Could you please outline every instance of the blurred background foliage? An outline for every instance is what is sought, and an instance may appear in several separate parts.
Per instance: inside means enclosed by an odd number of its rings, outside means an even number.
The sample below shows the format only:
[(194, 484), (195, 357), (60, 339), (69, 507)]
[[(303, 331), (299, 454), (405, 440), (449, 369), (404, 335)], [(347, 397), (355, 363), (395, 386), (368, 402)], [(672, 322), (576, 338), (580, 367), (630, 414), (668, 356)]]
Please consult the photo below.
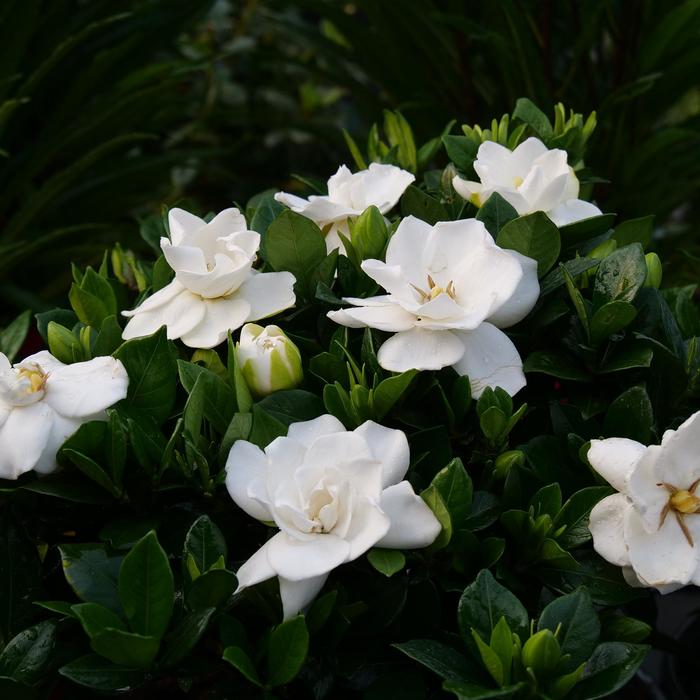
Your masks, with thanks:
[[(448, 122), (487, 125), (491, 119), (512, 110), (518, 97), (528, 97), (549, 115), (558, 101), (579, 112), (598, 111), (598, 126), (586, 157), (589, 170), (599, 177), (593, 195), (603, 209), (627, 218), (655, 213), (657, 246), (665, 261), (667, 282), (693, 282), (700, 277), (699, 217), (700, 154), (700, 0), (496, 0), (487, 3), (456, 0), (185, 0), (5, 0), (0, 9), (0, 298), (0, 325), (25, 305), (40, 311), (65, 294), (71, 259), (82, 263), (100, 257), (106, 243), (141, 246), (138, 222), (179, 200), (190, 200), (198, 210), (218, 210), (270, 187), (295, 188), (290, 173), (324, 181), (341, 162), (352, 163), (340, 129), (345, 128), (363, 146), (371, 123), (381, 120), (383, 108), (400, 109), (413, 127), (418, 144), (440, 134)], [(441, 150), (435, 164), (445, 166), (448, 157)]]

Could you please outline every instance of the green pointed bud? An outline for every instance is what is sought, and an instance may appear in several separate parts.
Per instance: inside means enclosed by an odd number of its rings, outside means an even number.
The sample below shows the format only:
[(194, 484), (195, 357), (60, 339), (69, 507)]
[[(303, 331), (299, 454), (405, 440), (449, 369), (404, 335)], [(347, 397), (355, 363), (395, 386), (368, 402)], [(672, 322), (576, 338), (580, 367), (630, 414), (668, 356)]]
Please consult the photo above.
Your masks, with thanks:
[(645, 259), (647, 268), (647, 275), (644, 284), (645, 287), (649, 287), (657, 289), (660, 287), (662, 279), (662, 265), (660, 259), (657, 254), (652, 252), (645, 255)]
[(441, 176), (441, 189), (446, 196), (454, 196), (454, 192), (452, 183), (454, 179), (458, 174), (456, 167), (450, 162), (444, 169)]
[(256, 324), (248, 323), (241, 328), (240, 340), (236, 347), (236, 354), (243, 375), (252, 393), (257, 397), (263, 397), (275, 391), (292, 389), (302, 381), (303, 375), (301, 356), (299, 349), (284, 333), (280, 328), (274, 325), (263, 327)]
[(561, 651), (560, 646), (550, 629), (543, 629), (532, 636), (524, 643), (522, 650), (522, 663), (525, 668), (532, 668), (536, 675), (545, 675), (550, 673), (555, 669), (561, 658)]
[(352, 226), (351, 237), (351, 242), (361, 259), (377, 259), (381, 257), (388, 240), (387, 226), (384, 217), (376, 206), (370, 206), (357, 218)]
[(523, 452), (519, 450), (510, 450), (501, 454), (496, 458), (494, 468), (494, 475), (499, 479), (505, 479), (510, 470), (515, 467), (520, 466), (524, 464), (525, 456)]

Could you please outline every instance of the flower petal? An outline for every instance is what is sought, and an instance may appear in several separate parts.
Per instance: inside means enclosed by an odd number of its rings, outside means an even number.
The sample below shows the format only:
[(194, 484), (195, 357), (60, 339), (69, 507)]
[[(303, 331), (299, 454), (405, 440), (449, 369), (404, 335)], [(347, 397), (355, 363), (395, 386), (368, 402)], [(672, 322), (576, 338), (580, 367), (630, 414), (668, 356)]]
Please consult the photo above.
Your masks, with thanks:
[(35, 403), (15, 408), (10, 412), (0, 430), (0, 478), (16, 480), (22, 473), (32, 470), (39, 461), (50, 436), (55, 414), (48, 404), (41, 401)]
[(478, 398), (486, 387), (500, 387), (513, 396), (527, 384), (522, 367), (522, 361), (516, 348), (507, 335), (490, 323), (482, 323), (475, 331), (454, 331), (455, 335), (463, 342), (465, 348), (462, 358), (452, 366), (461, 375), (469, 375), (473, 397)]
[(470, 181), (464, 179), (456, 175), (452, 181), (452, 185), (456, 192), (464, 199), (468, 201), (473, 201), (475, 204), (482, 205), (481, 195), (484, 190), (483, 186), (480, 182)]
[(181, 336), (182, 342), (189, 347), (207, 349), (215, 347), (225, 340), (229, 331), (234, 331), (243, 325), (249, 318), (250, 304), (239, 295), (240, 290), (232, 295), (216, 299), (201, 299), (201, 303), (205, 309), (205, 313), (201, 321), (190, 330)]
[(519, 262), (523, 274), (512, 296), (493, 312), (489, 316), (487, 321), (500, 328), (507, 328), (514, 325), (524, 319), (534, 307), (539, 297), (540, 289), (537, 272), (537, 262), (534, 260), (515, 251), (507, 250), (507, 252)]
[(593, 545), (595, 550), (605, 559), (611, 563), (620, 566), (630, 566), (630, 561), (624, 534), (624, 523), (628, 508), (634, 508), (628, 498), (622, 494), (618, 493), (604, 498), (592, 509), (590, 514), (589, 529), (593, 537)]
[(675, 431), (668, 431), (663, 435), (661, 445), (663, 456), (658, 462), (657, 475), (665, 482), (675, 484), (678, 488), (686, 489), (700, 478), (700, 412), (696, 412)]
[(411, 484), (406, 480), (385, 489), (381, 496), (380, 507), (389, 517), (391, 522), (389, 530), (383, 538), (377, 542), (375, 546), (387, 548), (414, 549), (429, 546), (441, 532), (441, 525), (432, 511), (422, 499), (416, 495)]
[[(415, 176), (411, 173), (396, 166), (388, 164), (371, 163), (362, 181), (363, 189), (365, 194), (363, 202), (354, 201), (354, 205), (361, 204), (362, 211), (372, 205), (376, 206), (384, 215), (395, 206), (406, 189), (415, 180)], [(329, 194), (331, 193), (329, 180)]]
[(170, 235), (173, 245), (180, 245), (186, 236), (192, 234), (200, 228), (207, 224), (204, 220), (180, 208), (171, 208), (168, 213), (168, 222)]
[(457, 363), (464, 353), (464, 346), (459, 337), (449, 330), (427, 330), (419, 328), (413, 328), (396, 334), (383, 343), (378, 352), (378, 362), (385, 369), (396, 372), (403, 372), (411, 369), (426, 370), (436, 370)]
[(588, 451), (587, 458), (592, 467), (614, 488), (621, 493), (628, 495), (628, 480), (638, 463), (647, 448), (642, 444), (628, 438), (608, 438), (603, 440), (592, 440)]
[(57, 467), (57, 453), (67, 439), (73, 435), (84, 421), (80, 419), (72, 418), (66, 418), (55, 413), (52, 426), (45, 446), (39, 459), (33, 468), (36, 473), (43, 474), (47, 474), (53, 472)]
[(183, 245), (174, 245), (166, 238), (161, 238), (160, 245), (167, 262), (176, 273), (183, 271), (194, 273), (207, 274), (207, 263), (202, 249), (193, 246)]
[[(269, 540), (259, 549), (240, 567), (236, 573), (238, 584), (237, 592), (246, 588), (258, 584), (275, 576), (276, 572), (271, 565), (268, 556), (268, 551), (271, 540)], [(279, 537), (282, 533), (278, 533), (275, 537)]]
[(57, 413), (68, 418), (82, 418), (98, 414), (126, 397), (129, 379), (123, 364), (117, 359), (110, 357), (97, 357), (91, 360), (64, 366), (51, 372), (46, 380), (45, 402)]
[(658, 529), (662, 513), (669, 499), (669, 492), (663, 485), (664, 478), (660, 476), (660, 469), (664, 459), (663, 448), (657, 445), (651, 445), (646, 448), (639, 458), (636, 465), (629, 475), (627, 481), (627, 494), (634, 504), (636, 510), (645, 523), (647, 531), (653, 532)]
[(279, 579), (279, 587), (283, 610), (283, 619), (286, 620), (294, 616), (303, 611), (311, 604), (323, 587), (328, 577), (328, 573), (322, 575), (305, 579), (298, 581), (293, 581), (280, 576)]
[(292, 581), (298, 581), (325, 574), (346, 561), (350, 551), (350, 543), (331, 534), (319, 534), (311, 539), (302, 541), (291, 538), (286, 533), (280, 532), (268, 541), (268, 554), (269, 562), (279, 575)]
[(260, 448), (245, 440), (239, 440), (234, 443), (229, 453), (225, 467), (226, 473), (226, 487), (233, 501), (250, 516), (259, 520), (268, 522), (273, 520), (268, 501), (266, 482), (269, 464), (268, 458)]
[(311, 420), (293, 423), (289, 427), (287, 436), (307, 448), (319, 437), (330, 434), (346, 432), (346, 430), (342, 423), (335, 417), (329, 414), (325, 414)]
[(578, 199), (570, 199), (554, 207), (546, 213), (556, 226), (560, 227), (586, 219), (596, 217), (602, 215), (601, 210), (595, 205), (589, 202)]
[(388, 332), (406, 331), (414, 327), (416, 323), (416, 317), (397, 304), (390, 303), (385, 305), (348, 308), (338, 311), (328, 311), (328, 317), (342, 325), (346, 325), (350, 327), (369, 327)]
[[(672, 512), (665, 520), (663, 526), (654, 532), (647, 532), (644, 522), (634, 508), (629, 508), (625, 521), (625, 537), (629, 550), (630, 563), (639, 577), (650, 586), (655, 587), (674, 583), (687, 584), (695, 572), (700, 560), (700, 546), (690, 546)], [(686, 525), (693, 527), (698, 520), (691, 517), (685, 519)]]
[(403, 478), (408, 470), (410, 459), (410, 454), (408, 442), (405, 433), (400, 430), (388, 428), (372, 421), (368, 420), (353, 431), (362, 436), (368, 445), (374, 459), (382, 464), (382, 488), (398, 483)]
[(245, 300), (251, 307), (247, 321), (254, 321), (269, 317), (294, 306), (296, 300), (293, 288), (296, 281), (294, 275), (288, 272), (271, 272), (267, 273), (253, 273), (241, 286), (236, 293), (238, 297)]
[(386, 536), (389, 531), (391, 524), (390, 517), (373, 500), (366, 498), (361, 498), (356, 501), (352, 514), (350, 526), (345, 536), (350, 545), (350, 550), (348, 556), (348, 561), (352, 561), (362, 555)]

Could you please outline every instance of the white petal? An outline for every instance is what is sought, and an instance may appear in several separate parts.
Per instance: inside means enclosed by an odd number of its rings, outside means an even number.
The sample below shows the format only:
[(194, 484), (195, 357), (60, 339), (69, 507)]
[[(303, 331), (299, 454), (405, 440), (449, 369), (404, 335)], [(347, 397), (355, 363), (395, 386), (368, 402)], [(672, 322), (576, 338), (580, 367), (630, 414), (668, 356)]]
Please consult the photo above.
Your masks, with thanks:
[[(425, 285), (426, 269), (426, 261), (423, 256), (434, 227), (414, 216), (407, 216), (402, 219), (396, 231), (389, 241), (385, 258), (387, 265), (391, 267), (399, 267), (406, 279), (420, 286)], [(384, 283), (377, 280), (384, 288), (393, 293)], [(374, 275), (370, 274), (363, 263), (362, 268), (375, 279)]]
[(519, 283), (511, 297), (504, 302), (496, 311), (490, 314), (487, 320), (500, 328), (507, 328), (516, 324), (526, 317), (534, 307), (539, 297), (540, 289), (537, 272), (537, 262), (534, 260), (515, 251), (507, 250), (507, 252), (519, 262), (523, 273)]
[(368, 419), (353, 432), (362, 436), (367, 443), (374, 459), (382, 464), (382, 488), (398, 483), (403, 478), (408, 470), (410, 459), (410, 454), (408, 442), (405, 433), (400, 430), (388, 428)]
[(473, 199), (481, 205), (484, 203), (481, 199), (481, 195), (484, 189), (482, 184), (478, 182), (466, 180), (458, 176), (455, 176), (452, 181), (452, 185), (456, 192), (465, 200), (470, 201)]
[(331, 253), (333, 250), (338, 249), (340, 254), (346, 255), (344, 244), (339, 234), (342, 233), (347, 237), (349, 237), (347, 229), (347, 225), (340, 225), (344, 222), (334, 222), (331, 227), (327, 232), (325, 238), (327, 253)]
[(477, 158), (474, 162), (473, 166), (482, 183), (487, 184), (510, 185), (515, 176), (521, 175), (521, 172), (514, 172), (511, 151), (503, 145), (490, 141), (486, 141), (480, 145), (477, 154)]
[(50, 435), (55, 414), (51, 408), (45, 402), (42, 401), (13, 409), (0, 429), (0, 477), (6, 479), (17, 479), (21, 474), (33, 469), (41, 457)]
[(350, 545), (348, 561), (352, 561), (362, 555), (386, 536), (389, 531), (391, 524), (390, 518), (372, 499), (361, 498), (356, 501), (348, 531), (345, 536)]
[[(662, 512), (668, 501), (669, 493), (662, 483), (665, 479), (660, 474), (664, 460), (663, 447), (652, 445), (646, 448), (639, 458), (636, 465), (629, 475), (627, 481), (627, 494), (634, 504), (636, 510), (645, 523), (648, 532), (655, 532), (658, 528)], [(682, 488), (684, 486), (671, 483), (675, 486)]]
[(186, 271), (203, 274), (207, 272), (207, 263), (202, 249), (186, 245), (174, 245), (166, 238), (161, 238), (161, 248), (167, 262), (176, 273), (180, 271)]
[(536, 159), (531, 169), (518, 189), (519, 194), (527, 200), (532, 211), (547, 211), (556, 206), (562, 199), (566, 190), (569, 178), (569, 167), (567, 163), (567, 155), (565, 151), (559, 149), (555, 149), (547, 152)]
[(126, 397), (129, 381), (124, 365), (117, 359), (110, 357), (97, 357), (91, 360), (68, 365), (53, 371), (48, 376), (44, 401), (57, 413), (68, 418), (88, 417), (103, 411)]
[(384, 490), (381, 496), (380, 507), (389, 516), (391, 523), (390, 528), (384, 537), (376, 543), (376, 546), (386, 548), (415, 549), (429, 546), (441, 532), (441, 525), (431, 510), (423, 500), (415, 494), (411, 485), (408, 481), (403, 481)]
[(309, 578), (326, 574), (347, 560), (350, 550), (350, 545), (346, 541), (331, 534), (319, 534), (309, 540), (302, 541), (293, 539), (281, 531), (268, 542), (268, 554), (269, 562), (279, 575), (293, 581), (299, 581)]
[(625, 438), (608, 438), (603, 440), (592, 440), (587, 458), (591, 465), (613, 488), (624, 494), (628, 493), (627, 483), (629, 478), (647, 448), (643, 445), (633, 440)]
[(515, 148), (510, 157), (511, 165), (516, 173), (527, 172), (532, 166), (535, 160), (543, 156), (549, 152), (547, 148), (541, 140), (535, 137), (529, 137)]
[(36, 364), (40, 366), (44, 373), (51, 373), (58, 369), (65, 367), (66, 365), (51, 355), (49, 351), (44, 350), (25, 358), (19, 365), (32, 364)]
[[(406, 268), (396, 264), (388, 264), (378, 260), (368, 259), (361, 262), (361, 269), (390, 294), (389, 299), (395, 303), (399, 301), (408, 303), (405, 307), (410, 309), (410, 302), (418, 306), (417, 301), (420, 297), (410, 285), (411, 279), (419, 286), (426, 287), (426, 268), (424, 264), (413, 264)], [(421, 254), (417, 251), (413, 251), (417, 260)], [(378, 297), (370, 297), (372, 301)]]
[(144, 300), (139, 306), (132, 310), (122, 312), (123, 316), (130, 317), (140, 313), (154, 310), (162, 307), (171, 301), (185, 290), (183, 286), (176, 280), (172, 280), (168, 285)]
[(474, 331), (455, 331), (455, 335), (459, 337), (465, 346), (462, 358), (453, 366), (460, 375), (469, 375), (473, 397), (478, 398), (486, 387), (500, 387), (513, 396), (527, 384), (522, 367), (522, 361), (516, 348), (507, 335), (490, 323), (483, 323)]
[(295, 281), (295, 276), (288, 272), (272, 272), (268, 273), (256, 273), (251, 275), (235, 293), (241, 298), (246, 300), (250, 306), (248, 321), (254, 321), (269, 317), (294, 306), (296, 300), (293, 288)]
[(172, 208), (168, 214), (168, 221), (171, 239), (174, 245), (179, 245), (186, 235), (193, 233), (200, 228), (206, 225), (204, 220), (180, 208)]
[[(643, 521), (634, 508), (628, 510), (625, 522), (625, 537), (629, 550), (630, 562), (638, 576), (650, 586), (655, 587), (670, 584), (688, 584), (700, 561), (700, 549), (697, 545), (693, 548), (687, 541), (680, 527), (672, 513), (669, 514), (661, 528), (652, 533), (647, 532)], [(697, 531), (700, 530), (698, 521), (691, 516), (684, 519), (687, 526)]]
[(595, 550), (605, 559), (611, 563), (620, 566), (630, 566), (630, 561), (624, 534), (624, 522), (628, 509), (633, 507), (630, 501), (622, 494), (618, 493), (602, 499), (590, 512), (589, 529), (593, 537), (593, 545)]
[(48, 439), (39, 459), (33, 468), (35, 472), (42, 474), (47, 474), (53, 472), (57, 467), (57, 463), (56, 459), (57, 453), (67, 439), (73, 435), (85, 420), (73, 418), (68, 418), (55, 414), (53, 422)]
[(239, 440), (234, 443), (229, 453), (225, 467), (226, 473), (226, 486), (229, 493), (234, 502), (249, 515), (259, 520), (268, 522), (274, 520), (267, 504), (267, 499), (266, 481), (269, 463), (266, 455), (255, 445), (244, 440)]
[(161, 327), (166, 324), (164, 319), (171, 304), (180, 305), (179, 298), (184, 297), (188, 298), (192, 296), (177, 280), (173, 280), (170, 284), (145, 300), (140, 306), (133, 310), (121, 312), (123, 316), (131, 317), (122, 335), (124, 340), (148, 336), (154, 333)]
[(270, 539), (265, 544), (252, 555), (239, 569), (236, 573), (238, 584), (237, 592), (246, 588), (258, 584), (275, 576), (276, 572), (272, 567), (269, 561), (268, 554)]
[(700, 411), (688, 418), (676, 431), (666, 431), (662, 439), (661, 446), (663, 453), (658, 462), (657, 474), (663, 481), (673, 484), (682, 489), (687, 489), (693, 483), (700, 478)]
[(240, 290), (230, 296), (217, 299), (202, 299), (201, 303), (205, 309), (205, 314), (201, 321), (189, 331), (181, 336), (182, 342), (189, 347), (207, 349), (215, 347), (225, 340), (229, 331), (233, 331), (239, 328), (249, 319), (250, 303), (239, 296)]
[(311, 604), (323, 587), (328, 577), (328, 573), (322, 575), (297, 581), (292, 581), (283, 577), (279, 576), (279, 587), (283, 610), (283, 620), (288, 619), (303, 611)]
[(346, 432), (346, 430), (342, 423), (335, 417), (329, 414), (325, 414), (312, 420), (294, 423), (289, 426), (288, 433), (288, 438), (292, 439), (301, 444), (307, 448), (318, 438), (324, 435)]
[(205, 316), (206, 306), (202, 298), (185, 290), (162, 307), (153, 313), (159, 317), (159, 327), (164, 324), (167, 329), (167, 338), (172, 339), (177, 339), (197, 326)]
[(440, 331), (415, 328), (410, 330), (397, 333), (382, 344), (378, 353), (378, 362), (385, 369), (396, 372), (403, 372), (411, 369), (426, 370), (436, 370), (454, 364), (459, 361), (464, 353), (464, 345), (453, 331), (445, 330)]
[(386, 305), (349, 308), (342, 310), (342, 314), (332, 311), (328, 313), (328, 317), (337, 322), (350, 327), (369, 327), (388, 332), (395, 332), (408, 330), (414, 327), (416, 323), (416, 317), (397, 304), (388, 304)]
[(560, 227), (586, 219), (596, 217), (602, 215), (601, 211), (598, 207), (591, 203), (580, 199), (571, 199), (556, 206), (546, 213), (556, 226)]
[(372, 205), (376, 206), (384, 215), (395, 206), (406, 189), (415, 179), (413, 174), (394, 165), (373, 163), (369, 167), (363, 183), (365, 194), (362, 210)]

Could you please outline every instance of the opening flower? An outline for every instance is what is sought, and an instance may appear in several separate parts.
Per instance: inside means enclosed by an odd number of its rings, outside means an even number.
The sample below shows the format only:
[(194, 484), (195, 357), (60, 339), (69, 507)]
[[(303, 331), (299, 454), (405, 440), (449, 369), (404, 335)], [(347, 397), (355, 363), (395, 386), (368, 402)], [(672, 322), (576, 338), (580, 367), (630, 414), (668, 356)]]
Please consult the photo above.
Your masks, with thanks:
[(588, 456), (589, 463), (619, 492), (602, 500), (591, 511), (589, 528), (593, 536), (594, 547), (599, 554), (612, 563), (622, 567), (628, 582), (632, 584), (653, 587), (665, 594), (690, 583), (700, 586), (700, 460), (700, 411), (685, 421), (678, 429), (665, 432), (661, 444), (647, 447), (629, 439), (613, 438), (592, 441)]
[(499, 248), (482, 223), (474, 219), (440, 223), (432, 226), (410, 215), (403, 219), (388, 245), (385, 262), (371, 259), (363, 261), (362, 269), (389, 293), (369, 298), (345, 298), (354, 308), (329, 312), (328, 316), (336, 322), (349, 327), (370, 327), (394, 333), (379, 349), (378, 362), (386, 370), (401, 372), (411, 369), (435, 370), (451, 365), (460, 374), (469, 376), (474, 396), (479, 396), (485, 388), (499, 386), (513, 395), (526, 384), (521, 359), (511, 340), (499, 329), (513, 325), (525, 317), (533, 307), (539, 295), (536, 262), (518, 253)]
[(16, 479), (23, 473), (32, 470), (45, 474), (56, 469), (56, 453), (65, 440), (75, 432), (81, 424), (94, 420), (106, 419), (105, 409), (127, 397), (128, 377), (122, 362), (111, 357), (98, 357), (86, 362), (64, 365), (45, 350), (12, 366), (6, 356), (0, 353), (0, 478)]
[(368, 169), (353, 173), (343, 164), (328, 181), (328, 195), (317, 196), (313, 195), (306, 199), (284, 192), (277, 193), (274, 198), (294, 211), (312, 220), (322, 229), (329, 227), (325, 237), (328, 253), (337, 248), (344, 250), (339, 232), (349, 238), (350, 233), (347, 220), (358, 216), (371, 206), (376, 206), (382, 214), (386, 214), (395, 206), (406, 189), (415, 179), (414, 175), (394, 165), (371, 163)]
[(169, 211), (170, 240), (161, 238), (161, 248), (168, 263), (175, 272), (175, 280), (151, 296), (135, 309), (124, 313), (130, 319), (123, 333), (124, 340), (149, 335), (164, 325), (169, 339), (181, 339), (188, 347), (211, 348), (223, 342), (229, 332), (241, 327), (245, 322), (266, 318), (294, 305), (294, 276), (288, 272), (259, 273), (253, 267), (260, 242), (260, 234), (247, 229), (244, 216), (235, 208), (223, 210), (208, 223), (184, 210), (175, 208)]
[(316, 419), (290, 425), (287, 437), (277, 438), (263, 450), (246, 441), (238, 440), (230, 451), (226, 467), (226, 484), (231, 497), (246, 513), (263, 522), (274, 522), (280, 531), (265, 543), (237, 572), (239, 590), (278, 576), (285, 619), (292, 616), (309, 604), (321, 589), (330, 571), (345, 562), (354, 560), (374, 546), (389, 548), (418, 548), (430, 545), (440, 532), (441, 526), (432, 512), (407, 481), (402, 481), (409, 466), (409, 447), (404, 433), (368, 421), (352, 432), (347, 431), (337, 419), (329, 414)]
[(579, 199), (579, 182), (573, 170), (568, 164), (566, 151), (559, 149), (549, 150), (538, 138), (530, 137), (516, 147), (513, 151), (495, 142), (487, 141), (480, 146), (473, 166), (481, 182), (467, 181), (456, 175), (452, 182), (455, 190), (465, 199), (481, 207), (495, 191), (499, 194), (521, 215), (543, 210), (558, 227), (584, 219), (601, 215), (600, 209), (592, 203)]

